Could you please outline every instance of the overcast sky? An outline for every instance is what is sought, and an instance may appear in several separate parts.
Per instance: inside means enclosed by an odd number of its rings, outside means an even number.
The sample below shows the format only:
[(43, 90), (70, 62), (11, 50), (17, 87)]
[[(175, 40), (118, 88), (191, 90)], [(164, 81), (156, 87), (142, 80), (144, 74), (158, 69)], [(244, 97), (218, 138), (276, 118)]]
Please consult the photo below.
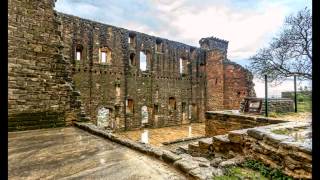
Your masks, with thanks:
[[(267, 45), (271, 38), (277, 34), (280, 30), (285, 17), (302, 9), (307, 6), (311, 9), (311, 0), (211, 0), (57, 0), (56, 5), (56, 10), (66, 13), (112, 25), (153, 35), (199, 47), (198, 43), (201, 38), (213, 36), (229, 41), (228, 58), (242, 65), (248, 65), (247, 59), (251, 56), (255, 54), (257, 50)], [(276, 88), (278, 94), (284, 90), (290, 90), (294, 88), (289, 86), (293, 82), (287, 82)], [(259, 81), (255, 80), (257, 95), (263, 97), (264, 86)], [(302, 85), (308, 85), (311, 83), (305, 83)]]

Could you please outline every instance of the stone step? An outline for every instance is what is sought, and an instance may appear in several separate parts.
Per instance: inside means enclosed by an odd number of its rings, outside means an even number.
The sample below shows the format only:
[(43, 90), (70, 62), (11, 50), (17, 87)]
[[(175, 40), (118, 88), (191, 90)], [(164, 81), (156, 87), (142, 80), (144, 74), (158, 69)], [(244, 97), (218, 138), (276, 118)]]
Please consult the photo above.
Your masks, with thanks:
[(216, 144), (217, 141), (219, 143), (217, 144), (222, 143), (230, 143), (230, 141), (228, 137), (228, 134), (224, 134), (226, 135), (221, 135), (213, 136), (212, 139), (213, 144)]
[(198, 141), (200, 143), (208, 144), (212, 144), (212, 138), (205, 138)]
[(191, 151), (198, 151), (199, 150), (199, 146), (198, 142), (196, 142), (194, 143), (188, 144), (188, 149), (189, 153)]
[(244, 136), (248, 135), (247, 134), (248, 129), (242, 129), (240, 130), (230, 131), (228, 135), (228, 139), (232, 142), (237, 143), (242, 143), (244, 139)]
[(187, 153), (188, 151), (188, 144), (185, 145), (181, 146), (180, 145), (177, 149), (177, 151)]
[(209, 150), (210, 145), (212, 145), (212, 138), (207, 138), (203, 139), (199, 141), (198, 140), (199, 149), (202, 150), (207, 150), (205, 151)]

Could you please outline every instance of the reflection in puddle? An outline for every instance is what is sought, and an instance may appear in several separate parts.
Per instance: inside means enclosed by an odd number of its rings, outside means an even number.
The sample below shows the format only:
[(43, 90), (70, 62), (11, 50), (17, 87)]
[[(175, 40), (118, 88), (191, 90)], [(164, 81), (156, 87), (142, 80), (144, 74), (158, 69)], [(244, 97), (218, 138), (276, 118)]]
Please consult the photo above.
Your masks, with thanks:
[(144, 131), (141, 135), (141, 142), (147, 144), (148, 144), (148, 138), (149, 140), (148, 135), (148, 130), (144, 130)]
[(192, 135), (192, 128), (190, 124), (189, 126), (188, 133), (188, 137), (191, 137)]
[(100, 163), (103, 164), (105, 164), (105, 160), (104, 159), (100, 159)]

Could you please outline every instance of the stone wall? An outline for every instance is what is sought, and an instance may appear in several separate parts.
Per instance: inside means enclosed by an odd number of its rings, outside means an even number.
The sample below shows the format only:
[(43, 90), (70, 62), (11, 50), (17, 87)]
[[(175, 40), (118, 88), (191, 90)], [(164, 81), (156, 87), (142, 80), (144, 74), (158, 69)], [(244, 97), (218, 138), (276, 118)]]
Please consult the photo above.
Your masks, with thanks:
[[(68, 125), (74, 120), (90, 120), (96, 124), (100, 110), (108, 114), (103, 117), (107, 119), (109, 128), (121, 130), (139, 128), (143, 126), (159, 127), (183, 124), (194, 122), (203, 122), (205, 111), (225, 108), (224, 102), (226, 86), (231, 90), (236, 88), (240, 85), (231, 79), (236, 76), (228, 76), (229, 71), (225, 71), (228, 42), (213, 37), (200, 39), (200, 48), (158, 37), (151, 36), (146, 34), (104, 24), (57, 12), (53, 10), (55, 0), (49, 0), (41, 1), (9, 0), (9, 23), (8, 30), (9, 41), (8, 88), (9, 116), (9, 130), (19, 130), (61, 126)], [(141, 70), (140, 55), (142, 51), (146, 56), (146, 70)], [(235, 102), (231, 105), (235, 107), (243, 96), (235, 97)], [(105, 57), (108, 62), (102, 62), (102, 52), (107, 54)], [(180, 73), (180, 61), (183, 65)], [(242, 68), (239, 73), (246, 73)], [(243, 79), (243, 81), (251, 81), (251, 79)], [(146, 117), (144, 124), (142, 116)], [(248, 92), (244, 87), (246, 83), (241, 88)], [(146, 112), (141, 111), (146, 107)], [(229, 64), (227, 68), (234, 66)], [(242, 77), (237, 81), (242, 81)], [(248, 90), (252, 86), (248, 85)]]
[[(312, 153), (311, 124), (303, 122), (290, 122), (288, 123), (284, 123), (256, 128), (230, 132), (228, 136), (231, 143), (236, 144), (241, 147), (242, 152), (247, 158), (259, 160), (273, 168), (281, 169), (285, 174), (298, 179), (312, 179)], [(282, 130), (287, 128), (287, 131), (292, 131), (299, 130), (295, 133), (289, 134), (278, 134), (274, 132), (277, 130)]]
[[(86, 111), (95, 123), (99, 108), (104, 107), (110, 109), (114, 127), (118, 129), (127, 129), (138, 128), (142, 126), (158, 127), (198, 122), (204, 120), (204, 103), (205, 95), (204, 90), (205, 80), (199, 69), (199, 64), (204, 62), (204, 50), (176, 42), (112, 26), (90, 21), (69, 15), (59, 13), (63, 26), (62, 34), (65, 47), (64, 52), (65, 57), (71, 61), (72, 70), (76, 88), (81, 92), (81, 98)], [(101, 64), (99, 61), (99, 48), (108, 47), (111, 51), (111, 60), (110, 64)], [(147, 70), (143, 72), (140, 68), (140, 51), (147, 52)], [(179, 71), (179, 58), (183, 58), (188, 61), (187, 70), (183, 75)], [(147, 106), (148, 110), (148, 123), (142, 124), (141, 110), (143, 106)], [(83, 47), (82, 53), (84, 57), (79, 61), (75, 61), (75, 50), (77, 46)], [(126, 112), (126, 103), (127, 99), (133, 100), (133, 112)], [(128, 42), (129, 35), (134, 35), (134, 46)], [(170, 108), (169, 103), (169, 98), (172, 98), (176, 107)], [(131, 64), (130, 57), (133, 53), (135, 57), (135, 64)], [(161, 42), (161, 49), (156, 49), (157, 42)], [(117, 93), (117, 86), (119, 89)]]
[(19, 0), (9, 0), (8, 5), (8, 100), (8, 119), (9, 131), (16, 130), (22, 130), (63, 126), (70, 123), (74, 118), (72, 111), (72, 106), (71, 102), (72, 96), (72, 82), (69, 63), (63, 58), (62, 51), (63, 48), (59, 26), (62, 23), (56, 18), (57, 16), (53, 9), (54, 5), (54, 0), (35, 1)]
[[(292, 99), (286, 98), (269, 98), (268, 101), (268, 112), (276, 112), (280, 113), (287, 112), (293, 112), (294, 110), (294, 102)], [(265, 110), (265, 99), (263, 98), (245, 97), (242, 101), (240, 105), (240, 111), (243, 112), (245, 111), (245, 107), (249, 105), (247, 104), (250, 104), (250, 101), (261, 101), (262, 103), (260, 114), (264, 114)]]
[(253, 76), (251, 72), (239, 65), (229, 60), (226, 60), (222, 63), (224, 63), (224, 84), (223, 88), (224, 96), (224, 100), (223, 105), (224, 103), (224, 109), (234, 109), (238, 110), (240, 107), (240, 102), (246, 97), (255, 97), (256, 95), (254, 89)]
[[(188, 148), (182, 147), (179, 148), (194, 156), (201, 156), (206, 157), (214, 155), (214, 157), (211, 162), (215, 167), (227, 167), (227, 166), (240, 164), (245, 161), (245, 159), (257, 160), (274, 169), (279, 169), (285, 174), (296, 179), (312, 179), (312, 137), (311, 122), (289, 122), (268, 118), (253, 118), (248, 116), (230, 115), (221, 113), (207, 112), (205, 116), (209, 118), (206, 121), (206, 134), (213, 137), (200, 140), (196, 143), (188, 144)], [(221, 127), (224, 125), (226, 128), (218, 132), (216, 126)], [(258, 127), (253, 127), (255, 123)], [(246, 129), (240, 129), (241, 126)], [(237, 117), (238, 123), (235, 122)], [(247, 124), (249, 128), (245, 128)], [(218, 123), (213, 123), (215, 121)]]
[(206, 136), (212, 136), (225, 134), (230, 131), (234, 130), (250, 128), (260, 126), (262, 126), (275, 123), (283, 122), (285, 121), (280, 120), (256, 117), (247, 115), (234, 114), (225, 112), (216, 111), (216, 112), (213, 111), (209, 111), (205, 113), (206, 118), (205, 123), (205, 132)]

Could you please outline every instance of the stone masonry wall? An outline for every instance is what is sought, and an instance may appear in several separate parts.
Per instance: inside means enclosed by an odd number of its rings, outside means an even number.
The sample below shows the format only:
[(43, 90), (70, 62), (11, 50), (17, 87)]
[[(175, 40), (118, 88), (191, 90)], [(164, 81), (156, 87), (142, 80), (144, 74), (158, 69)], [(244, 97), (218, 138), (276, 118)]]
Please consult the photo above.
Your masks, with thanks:
[(224, 85), (224, 67), (223, 62), (226, 58), (227, 54), (228, 42), (217, 38), (210, 37), (208, 38), (203, 38), (199, 41), (201, 48), (206, 49), (206, 88), (207, 100), (206, 98), (207, 103), (206, 110), (220, 110), (224, 109), (223, 99), (224, 93), (223, 89)]
[[(108, 25), (79, 18), (74, 16), (58, 13), (63, 25), (62, 32), (65, 58), (72, 62), (72, 75), (77, 90), (81, 91), (81, 99), (86, 111), (95, 123), (97, 120), (97, 112), (102, 107), (110, 109), (111, 124), (117, 129), (130, 129), (139, 128), (143, 126), (158, 127), (168, 126), (203, 121), (205, 98), (204, 88), (205, 80), (203, 75), (199, 68), (199, 64), (204, 62), (204, 50), (180, 43)], [(108, 47), (111, 51), (111, 64), (101, 64), (99, 61), (99, 48)], [(140, 51), (148, 52), (147, 59), (147, 71), (140, 70)], [(179, 69), (179, 58), (184, 58), (188, 63), (185, 74), (180, 74)], [(147, 105), (148, 111), (148, 123), (142, 125), (142, 107)], [(75, 54), (77, 45), (83, 47), (82, 53), (84, 57), (79, 61), (75, 60)], [(127, 98), (133, 100), (133, 112), (126, 112), (126, 102)], [(169, 98), (174, 98), (175, 102), (175, 108), (169, 108)], [(135, 55), (136, 64), (130, 64), (130, 57), (131, 53)], [(129, 43), (128, 38), (134, 33), (134, 45)], [(162, 46), (160, 50), (155, 47), (160, 40)], [(119, 92), (115, 91), (117, 86), (119, 87)]]
[(62, 126), (69, 124), (72, 119), (71, 107), (72, 85), (68, 62), (63, 58), (62, 51), (61, 33), (59, 29), (60, 24), (53, 9), (54, 5), (54, 0), (35, 1), (19, 0), (9, 0), (8, 5), (8, 100), (9, 131), (16, 130), (22, 130), (44, 128)]
[[(146, 34), (104, 24), (57, 12), (53, 10), (55, 0), (38, 1), (34, 0), (9, 0), (9, 17), (8, 33), (9, 39), (8, 90), (9, 130), (21, 130), (63, 126), (71, 124), (73, 120), (90, 120), (96, 123), (100, 112), (108, 112), (107, 119), (109, 128), (123, 130), (139, 128), (143, 126), (159, 127), (183, 124), (194, 122), (203, 122), (206, 110), (225, 109), (224, 100), (225, 86), (235, 89), (239, 84), (232, 80), (233, 76), (227, 78), (228, 85), (224, 85), (225, 79), (224, 69), (228, 45), (226, 41), (211, 37), (201, 39), (199, 48), (158, 37), (151, 36)], [(141, 71), (140, 52), (146, 53), (146, 71)], [(107, 51), (108, 63), (101, 63), (101, 51)], [(244, 97), (235, 97), (234, 107)], [(77, 60), (77, 52), (80, 52), (81, 59)], [(183, 65), (180, 73), (180, 60)], [(146, 113), (142, 110), (146, 108)]]
[(252, 81), (253, 77), (252, 73), (241, 66), (231, 61), (227, 60), (225, 61), (224, 62), (224, 91), (223, 89), (224, 95), (224, 108), (227, 109), (239, 109), (241, 100), (246, 97), (255, 97), (254, 84)]
[[(242, 148), (242, 153), (250, 159), (255, 159), (261, 161), (265, 164), (269, 165), (270, 167), (280, 169), (284, 173), (296, 179), (312, 179), (312, 151), (311, 124), (304, 122), (286, 122), (288, 123), (283, 123), (249, 129), (245, 129), (237, 131), (232, 131), (227, 135), (231, 143), (236, 144)], [(274, 133), (277, 131), (282, 132), (285, 128), (287, 132), (292, 132), (287, 134), (282, 134)]]

